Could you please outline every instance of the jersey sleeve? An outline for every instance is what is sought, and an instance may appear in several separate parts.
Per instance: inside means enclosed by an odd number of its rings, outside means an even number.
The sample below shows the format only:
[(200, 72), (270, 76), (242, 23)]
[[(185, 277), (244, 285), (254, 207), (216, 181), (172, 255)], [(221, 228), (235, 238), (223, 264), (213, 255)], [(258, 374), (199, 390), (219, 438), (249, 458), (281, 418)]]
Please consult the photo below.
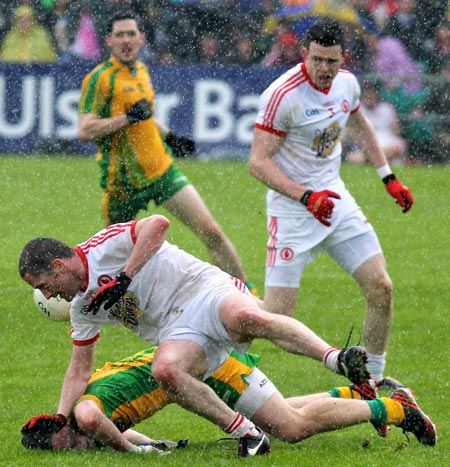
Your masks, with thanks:
[(279, 93), (273, 91), (272, 86), (263, 92), (259, 100), (258, 111), (254, 127), (277, 135), (278, 136), (285, 137), (289, 128), (289, 114), (290, 116), (289, 102), (285, 95), (279, 95)]
[(99, 73), (90, 72), (83, 80), (81, 88), (81, 94), (78, 111), (80, 115), (88, 113), (97, 115), (101, 117), (104, 113), (106, 105), (106, 98), (102, 91), (101, 82), (102, 78)]
[(361, 89), (359, 83), (354, 75), (352, 75), (353, 80), (352, 81), (353, 101), (351, 107), (351, 113), (355, 113), (360, 107), (360, 103)]

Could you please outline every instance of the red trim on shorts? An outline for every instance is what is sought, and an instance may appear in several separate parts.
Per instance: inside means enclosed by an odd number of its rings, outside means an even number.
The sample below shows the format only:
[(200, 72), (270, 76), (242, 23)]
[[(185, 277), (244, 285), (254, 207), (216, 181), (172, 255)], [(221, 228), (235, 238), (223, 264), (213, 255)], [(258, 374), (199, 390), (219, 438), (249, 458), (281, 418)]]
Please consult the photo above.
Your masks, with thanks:
[(274, 266), (276, 261), (277, 248), (276, 247), (277, 244), (278, 220), (276, 216), (271, 216), (268, 227), (269, 239), (267, 245), (267, 255), (266, 266)]

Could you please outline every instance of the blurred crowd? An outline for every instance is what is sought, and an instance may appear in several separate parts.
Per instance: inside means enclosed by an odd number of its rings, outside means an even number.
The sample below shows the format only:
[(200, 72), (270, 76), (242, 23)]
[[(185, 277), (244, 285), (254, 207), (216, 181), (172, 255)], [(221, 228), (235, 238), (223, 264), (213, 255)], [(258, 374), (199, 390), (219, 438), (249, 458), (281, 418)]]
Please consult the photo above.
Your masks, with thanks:
[[(147, 41), (141, 59), (148, 64), (171, 65), (179, 63), (276, 66), (293, 66), (302, 60), (301, 43), (304, 34), (318, 16), (333, 16), (345, 25), (350, 56), (345, 65), (357, 75), (367, 96), (362, 99), (368, 115), (372, 118), (392, 160), (396, 164), (450, 161), (450, 9), (448, 0), (94, 0), (0, 0), (0, 62), (53, 62), (65, 65), (81, 60), (103, 60), (109, 55), (104, 45), (106, 21), (115, 9), (132, 8), (141, 18)], [(348, 161), (362, 162), (348, 134), (345, 153)]]

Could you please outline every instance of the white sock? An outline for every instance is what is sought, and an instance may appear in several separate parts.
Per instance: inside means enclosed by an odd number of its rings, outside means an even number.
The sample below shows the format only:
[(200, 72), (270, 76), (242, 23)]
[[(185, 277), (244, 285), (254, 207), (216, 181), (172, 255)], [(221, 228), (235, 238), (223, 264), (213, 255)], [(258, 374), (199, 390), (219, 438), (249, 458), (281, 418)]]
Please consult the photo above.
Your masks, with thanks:
[(324, 353), (323, 360), (324, 366), (329, 369), (337, 373), (339, 373), (337, 366), (337, 358), (339, 353), (341, 349), (339, 349), (335, 347), (331, 347)]
[(231, 435), (234, 439), (238, 439), (247, 436), (257, 436), (259, 433), (254, 424), (244, 416), (237, 412), (236, 415), (232, 422), (224, 430)]
[(366, 351), (368, 359), (367, 368), (372, 378), (376, 381), (382, 380), (386, 362), (386, 353), (379, 355), (375, 355), (370, 353)]

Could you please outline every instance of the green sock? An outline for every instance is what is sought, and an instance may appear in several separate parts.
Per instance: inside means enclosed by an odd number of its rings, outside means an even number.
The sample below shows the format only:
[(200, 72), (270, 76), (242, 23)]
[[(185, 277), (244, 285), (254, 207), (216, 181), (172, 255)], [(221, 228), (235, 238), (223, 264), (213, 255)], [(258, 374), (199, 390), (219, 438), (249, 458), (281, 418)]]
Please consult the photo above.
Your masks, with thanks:
[(367, 401), (370, 407), (372, 413), (371, 422), (379, 424), (383, 424), (386, 422), (387, 416), (387, 409), (385, 403), (380, 399), (376, 399), (368, 401)]

